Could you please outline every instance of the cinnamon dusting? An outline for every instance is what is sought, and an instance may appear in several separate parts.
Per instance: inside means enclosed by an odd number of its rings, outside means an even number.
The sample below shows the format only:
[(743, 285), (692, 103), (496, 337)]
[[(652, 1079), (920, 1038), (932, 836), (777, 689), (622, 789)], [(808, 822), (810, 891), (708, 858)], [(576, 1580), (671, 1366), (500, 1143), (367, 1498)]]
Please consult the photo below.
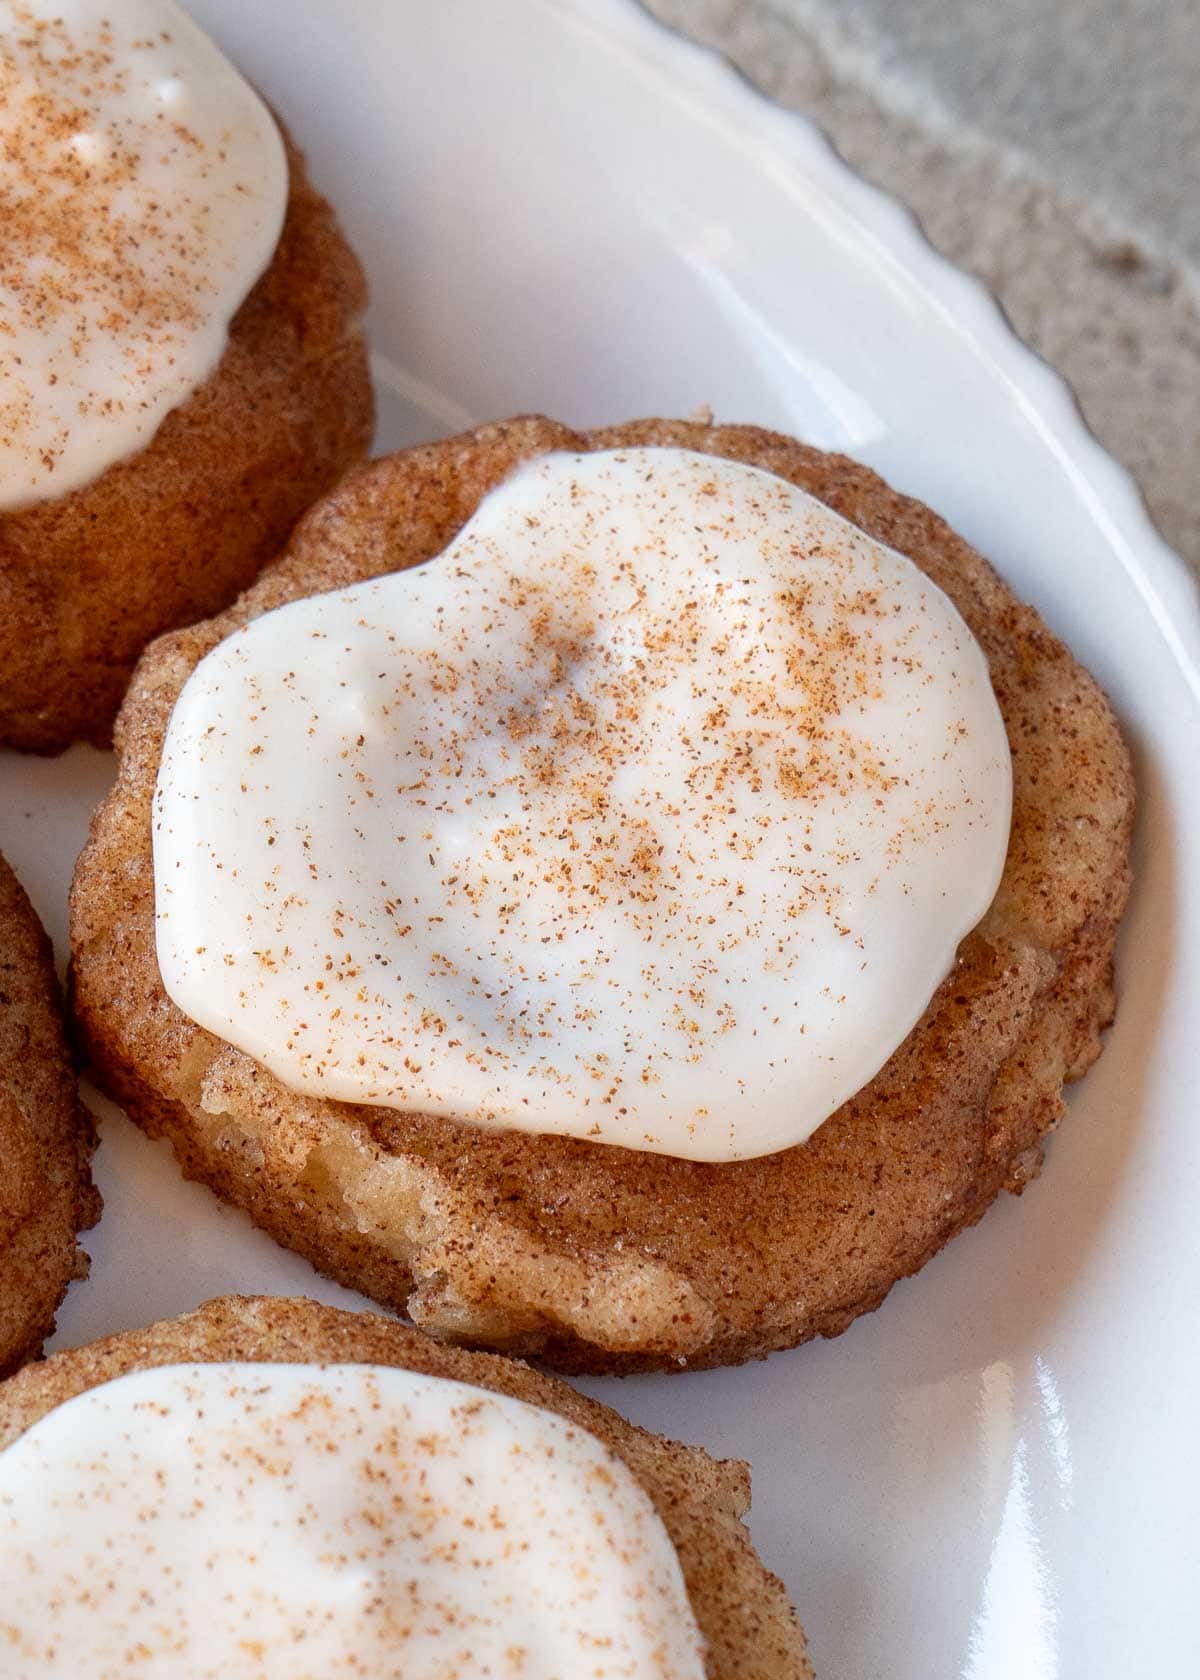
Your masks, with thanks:
[[(185, 395), (197, 346), (224, 308), (228, 288), (276, 215), (244, 113), (230, 102), (225, 123), (215, 125), (204, 60), (217, 54), (191, 27), (178, 43), (168, 29), (130, 35), (131, 19), (169, 15), (150, 0), (115, 6), (110, 19), (84, 8), (5, 0), (0, 11), (0, 502), (15, 505), (35, 494), (58, 494), (95, 474), (85, 457), (152, 431), (165, 388)], [(242, 201), (238, 219), (229, 221), (229, 200)], [(243, 103), (258, 102), (237, 83)]]

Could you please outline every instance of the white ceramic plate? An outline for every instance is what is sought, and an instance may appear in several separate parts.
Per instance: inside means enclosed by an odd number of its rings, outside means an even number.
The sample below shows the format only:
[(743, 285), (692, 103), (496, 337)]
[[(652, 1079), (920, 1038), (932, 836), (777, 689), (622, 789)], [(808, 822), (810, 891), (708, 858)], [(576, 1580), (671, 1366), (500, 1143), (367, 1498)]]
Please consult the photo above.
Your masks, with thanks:
[[(368, 264), (382, 400), (381, 446), (394, 446), (525, 408), (588, 424), (712, 407), (720, 418), (764, 423), (857, 455), (946, 515), (1064, 635), (1110, 690), (1137, 752), (1141, 791), (1137, 890), (1120, 951), (1121, 1011), (1103, 1060), (1077, 1092), (1039, 1183), (1001, 1206), (843, 1338), (741, 1370), (588, 1385), (642, 1423), (753, 1461), (756, 1541), (796, 1597), (824, 1680), (1109, 1680), (1197, 1673), (1192, 1528), (1200, 1503), (1194, 1433), (1199, 1362), (1193, 1325), (1200, 1280), (1193, 1188), (1200, 1180), (1195, 999), (1200, 995), (1200, 895), (1180, 860), (1200, 825), (1200, 619), (1190, 578), (1151, 530), (1130, 483), (1086, 434), (1062, 385), (1011, 337), (988, 298), (929, 252), (904, 214), (849, 174), (810, 128), (759, 100), (720, 63), (667, 35), (625, 0), (442, 0), (436, 4), (293, 0), (287, 7), (195, 0), (192, 8), (289, 119)], [(354, 1302), (178, 1176), (170, 1156), (110, 1111), (97, 1164), (107, 1213), (90, 1240), (92, 1279), (73, 1288), (60, 1319), (59, 1346), (175, 1313), (222, 1289), (289, 1291)], [(61, 949), (68, 875), (110, 761), (79, 750), (49, 764), (0, 755), (0, 844), (23, 875)]]

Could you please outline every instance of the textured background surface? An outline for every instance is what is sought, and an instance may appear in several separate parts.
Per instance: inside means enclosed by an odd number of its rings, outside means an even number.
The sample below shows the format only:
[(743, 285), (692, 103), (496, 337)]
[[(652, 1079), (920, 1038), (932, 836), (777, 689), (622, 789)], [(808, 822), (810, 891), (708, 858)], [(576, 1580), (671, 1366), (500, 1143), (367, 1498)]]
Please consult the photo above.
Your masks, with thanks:
[(817, 121), (852, 167), (909, 205), (938, 249), (991, 286), (1019, 334), (1069, 379), (1091, 429), (1136, 475), (1159, 528), (1200, 573), (1200, 85), (1200, 9), (1195, 0), (644, 0), (661, 21), (722, 51), (764, 93)]

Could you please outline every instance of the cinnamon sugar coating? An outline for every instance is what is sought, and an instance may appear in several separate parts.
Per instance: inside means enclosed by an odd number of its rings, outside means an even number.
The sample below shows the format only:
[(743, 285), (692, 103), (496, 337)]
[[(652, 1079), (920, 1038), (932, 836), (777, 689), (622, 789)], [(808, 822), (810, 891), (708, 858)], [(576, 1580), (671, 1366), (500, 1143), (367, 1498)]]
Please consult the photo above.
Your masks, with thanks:
[(91, 1183), (89, 1163), (95, 1141), (89, 1117), (78, 1100), (75, 1074), (64, 1037), (59, 994), (50, 945), (27, 898), (8, 865), (0, 857), (0, 1376), (36, 1354), (53, 1328), (55, 1314), (71, 1280), (86, 1274), (87, 1260), (76, 1241), (77, 1233), (95, 1222), (101, 1208)]
[[(155, 643), (139, 667), (117, 730), (122, 759), (117, 789), (97, 814), (72, 893), (76, 1015), (101, 1082), (151, 1134), (170, 1136), (183, 1167), (318, 1266), (447, 1338), (535, 1354), (565, 1370), (615, 1371), (733, 1363), (843, 1329), (985, 1210), (1003, 1187), (1019, 1192), (1041, 1165), (1041, 1139), (1062, 1114), (1062, 1086), (1091, 1065), (1112, 1012), (1111, 951), (1126, 896), (1133, 797), (1128, 758), (1104, 695), (1045, 626), (940, 519), (857, 464), (757, 429), (649, 420), (587, 435), (535, 417), (492, 426), (361, 468), (303, 520), (281, 560), (226, 615)], [(728, 1165), (675, 1160), (564, 1138), (488, 1132), (444, 1119), (306, 1098), (186, 1019), (164, 995), (155, 960), (151, 804), (163, 736), (174, 700), (199, 658), (235, 627), (268, 608), (433, 557), (515, 462), (550, 449), (669, 444), (749, 462), (794, 482), (914, 561), (951, 597), (984, 648), (1013, 753), (1015, 816), (1000, 892), (916, 1027), (874, 1079), (800, 1147)]]
[(708, 1645), (706, 1671), (711, 1680), (812, 1680), (803, 1634), (780, 1582), (761, 1565), (741, 1520), (749, 1505), (749, 1468), (741, 1462), (713, 1460), (705, 1451), (649, 1434), (562, 1383), (520, 1363), (443, 1346), (403, 1326), (373, 1315), (338, 1311), (309, 1301), (230, 1296), (211, 1301), (194, 1313), (59, 1354), (0, 1387), (0, 1451), (57, 1406), (87, 1390), (135, 1371), (164, 1365), (234, 1361), (258, 1362), (363, 1363), (396, 1367), (469, 1384), (544, 1408), (596, 1437), (624, 1462), (657, 1509), (677, 1551), (692, 1607)]
[(146, 448), (109, 468), (90, 486), (0, 514), (0, 745), (56, 753), (76, 738), (107, 746), (114, 717), (139, 653), (155, 635), (220, 610), (278, 553), (297, 517), (367, 450), (373, 426), (373, 402), (360, 320), (366, 301), (365, 278), (326, 201), (313, 189), (301, 154), (284, 131), (290, 175), (286, 220), (274, 257), (232, 321), (227, 349), (215, 373), (165, 419)]

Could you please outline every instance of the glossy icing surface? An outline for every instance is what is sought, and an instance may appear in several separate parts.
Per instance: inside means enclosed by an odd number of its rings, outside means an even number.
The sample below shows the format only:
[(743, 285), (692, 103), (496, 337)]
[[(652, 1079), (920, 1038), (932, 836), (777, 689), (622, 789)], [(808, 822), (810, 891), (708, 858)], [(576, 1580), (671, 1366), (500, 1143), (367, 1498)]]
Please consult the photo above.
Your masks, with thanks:
[(159, 965), (169, 994), (192, 1019), (255, 1056), (295, 1089), (714, 1161), (761, 1155), (800, 1142), (875, 1073), (911, 1028), (993, 896), (1006, 855), (1011, 795), (1009, 749), (982, 653), (951, 603), (914, 565), (774, 475), (687, 451), (648, 449), (539, 458), (489, 495), (447, 551), (429, 564), (267, 613), (217, 647), (192, 674), (174, 710), (158, 777), (154, 834)]
[(221, 358), (234, 312), (271, 260), (287, 201), (287, 167), (279, 131), (261, 100), (195, 24), (169, 0), (0, 0), (0, 202), (4, 209), (0, 293), (0, 509), (60, 496), (85, 484), (147, 443), (165, 416), (209, 376)]

